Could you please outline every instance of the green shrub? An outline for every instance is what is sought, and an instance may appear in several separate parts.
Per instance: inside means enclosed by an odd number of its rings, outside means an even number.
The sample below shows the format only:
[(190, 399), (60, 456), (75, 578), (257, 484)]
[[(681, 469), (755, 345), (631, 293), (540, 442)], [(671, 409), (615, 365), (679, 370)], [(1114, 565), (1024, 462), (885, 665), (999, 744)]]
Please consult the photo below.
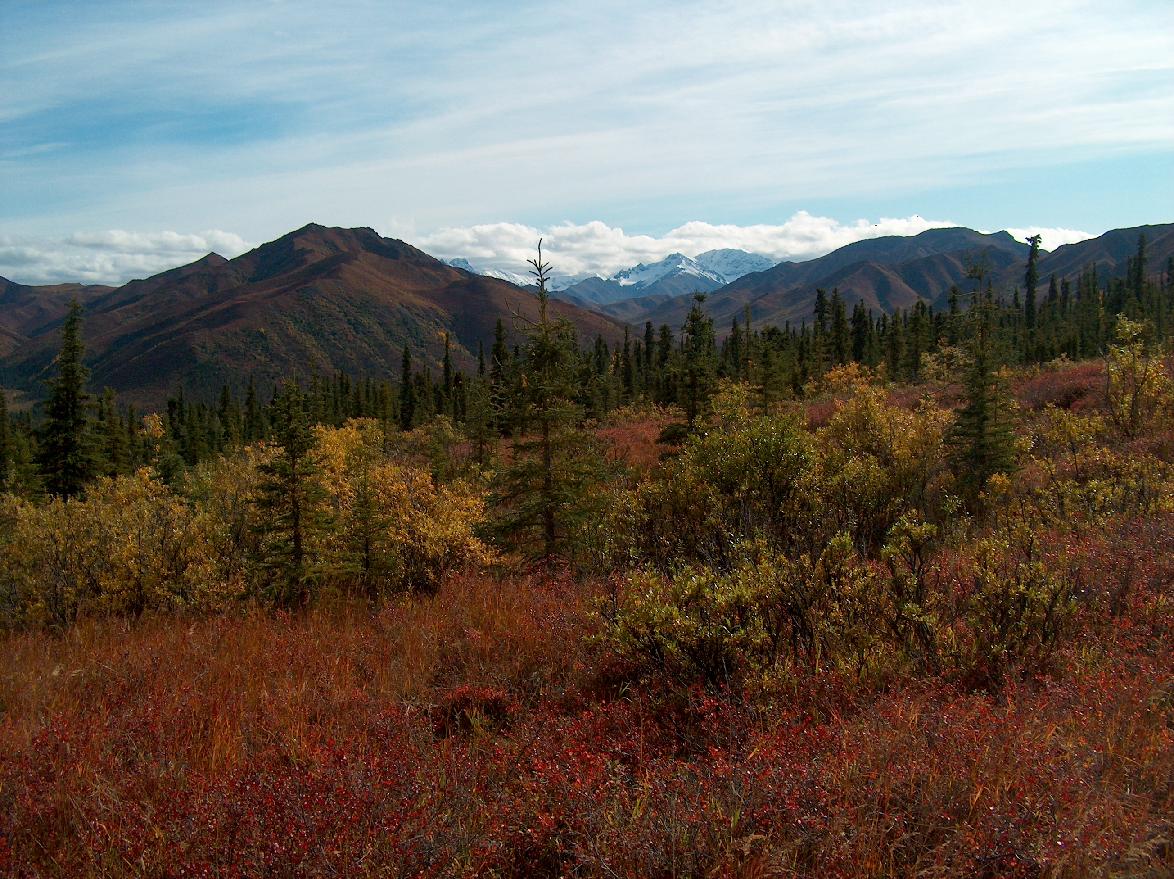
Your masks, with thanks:
[(874, 591), (873, 576), (859, 561), (846, 534), (838, 536), (815, 559), (805, 554), (792, 559), (771, 552), (762, 542), (738, 547), (740, 561), (728, 570), (705, 566), (688, 566), (671, 576), (648, 570), (629, 575), (606, 613), (606, 639), (621, 655), (686, 682), (699, 679), (711, 685), (734, 682), (781, 665), (860, 664), (866, 659), (874, 630), (869, 595)]

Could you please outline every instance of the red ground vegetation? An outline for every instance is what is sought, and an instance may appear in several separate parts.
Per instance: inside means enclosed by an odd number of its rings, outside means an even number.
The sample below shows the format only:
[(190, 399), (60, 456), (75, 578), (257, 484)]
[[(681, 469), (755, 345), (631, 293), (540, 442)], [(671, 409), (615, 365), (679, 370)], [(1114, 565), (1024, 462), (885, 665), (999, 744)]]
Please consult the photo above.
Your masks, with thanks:
[(596, 430), (596, 435), (602, 440), (612, 456), (621, 463), (637, 469), (645, 470), (655, 466), (670, 447), (658, 442), (662, 430), (674, 420), (667, 412), (653, 412), (634, 419), (611, 419)]
[(1098, 360), (1069, 365), (1058, 368), (1045, 368), (1017, 383), (1015, 389), (1017, 399), (1021, 406), (1029, 410), (1041, 409), (1050, 404), (1059, 408), (1083, 411), (1095, 410), (1103, 406), (1105, 399), (1106, 377), (1104, 362)]
[(622, 666), (591, 638), (593, 587), (556, 577), (454, 578), (437, 595), (379, 609), (345, 603), (292, 616), (259, 612), (186, 622), (169, 619), (81, 624), (60, 637), (30, 632), (5, 638), (0, 704), (0, 872), (14, 876), (492, 875), (513, 876), (1161, 876), (1174, 865), (1174, 670), (1174, 612), (1168, 600), (1174, 569), (1174, 529), (1169, 516), (1051, 547), (1075, 565), (1086, 591), (1112, 590), (1113, 601), (1089, 601), (1080, 628), (1048, 674), (1015, 675), (995, 694), (946, 678), (862, 681), (837, 673), (792, 673), (737, 694), (678, 687)]

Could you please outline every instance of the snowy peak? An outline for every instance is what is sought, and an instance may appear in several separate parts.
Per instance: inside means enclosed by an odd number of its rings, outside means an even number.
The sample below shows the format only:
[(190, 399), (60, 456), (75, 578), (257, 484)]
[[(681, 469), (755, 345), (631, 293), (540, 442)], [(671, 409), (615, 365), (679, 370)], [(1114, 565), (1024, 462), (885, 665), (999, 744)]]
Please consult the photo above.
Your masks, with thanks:
[(749, 273), (763, 271), (774, 266), (775, 261), (765, 256), (737, 249), (726, 248), (707, 251), (693, 258), (680, 253), (674, 253), (655, 263), (639, 265), (616, 273), (610, 279), (624, 286), (645, 288), (672, 276), (690, 276), (718, 286), (723, 286)]
[[(677, 252), (651, 263), (642, 263), (619, 271), (608, 277), (597, 275), (556, 275), (549, 284), (551, 292), (565, 292), (567, 298), (596, 304), (653, 295), (677, 295), (694, 291), (711, 292), (751, 272), (762, 271), (774, 265), (774, 261), (764, 256), (735, 249), (709, 250), (695, 258)], [(532, 286), (535, 282), (532, 276), (495, 268), (479, 267), (463, 257), (446, 260), (449, 265), (470, 272), (507, 281), (520, 286)]]
[(695, 260), (680, 253), (674, 253), (657, 262), (649, 264), (641, 263), (634, 267), (616, 272), (611, 279), (623, 286), (631, 286), (639, 288), (647, 287), (671, 275), (689, 275), (719, 284), (724, 283), (721, 276), (707, 270)]
[(490, 268), (479, 268), (470, 263), (465, 257), (452, 258), (444, 261), (449, 265), (470, 273), (502, 280), (520, 286), (533, 286), (534, 280), (532, 276), (526, 276), (508, 271)]
[(723, 278), (726, 284), (747, 274), (766, 270), (775, 266), (775, 260), (765, 256), (738, 249), (726, 248), (707, 251), (695, 257), (695, 262), (705, 270)]

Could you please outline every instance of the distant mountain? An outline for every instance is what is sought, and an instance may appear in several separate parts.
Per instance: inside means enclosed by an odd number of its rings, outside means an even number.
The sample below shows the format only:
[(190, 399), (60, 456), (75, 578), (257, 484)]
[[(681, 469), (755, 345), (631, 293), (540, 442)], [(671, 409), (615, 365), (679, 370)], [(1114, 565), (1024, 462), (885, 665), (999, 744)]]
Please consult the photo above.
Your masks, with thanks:
[[(555, 275), (548, 286), (554, 297), (583, 307), (592, 308), (635, 298), (675, 296), (715, 290), (750, 272), (761, 271), (774, 265), (774, 261), (767, 257), (735, 249), (710, 250), (692, 258), (676, 252), (654, 263), (641, 264), (621, 270), (606, 278), (594, 275)], [(448, 265), (488, 277), (495, 277), (522, 286), (533, 286), (533, 277), (493, 268), (477, 267), (464, 257), (446, 260)]]
[[(799, 324), (811, 321), (817, 289), (839, 290), (850, 310), (858, 300), (877, 313), (909, 308), (919, 300), (944, 308), (953, 285), (968, 293), (975, 285), (968, 275), (973, 266), (982, 266), (998, 290), (1009, 291), (1022, 284), (1029, 247), (1004, 231), (990, 234), (963, 228), (930, 229), (915, 236), (888, 236), (854, 242), (819, 258), (801, 262), (784, 262), (766, 270), (748, 274), (710, 293), (705, 307), (722, 333), (750, 307), (752, 320), (760, 324)], [(1136, 254), (1139, 234), (1146, 235), (1149, 275), (1161, 275), (1174, 253), (1174, 223), (1112, 230), (1096, 238), (1063, 246), (1041, 256), (1039, 267), (1042, 284), (1053, 274), (1059, 279), (1073, 278), (1088, 266), (1095, 265), (1102, 279), (1123, 277)], [(691, 295), (639, 299), (596, 306), (599, 310), (629, 324), (649, 322), (680, 327), (691, 305)]]
[(22, 285), (0, 277), (0, 358), (7, 357), (30, 338), (47, 327), (55, 326), (64, 316), (73, 297), (84, 303), (112, 290), (110, 286), (71, 284), (36, 286)]
[[(964, 228), (928, 230), (915, 236), (888, 236), (855, 242), (816, 259), (802, 262), (783, 262), (764, 271), (749, 273), (710, 293), (705, 307), (723, 332), (749, 308), (755, 323), (782, 325), (810, 321), (817, 288), (839, 289), (850, 309), (858, 300), (879, 313), (907, 308), (920, 299), (941, 304), (953, 283), (964, 287), (969, 266), (983, 262), (995, 276), (1023, 263), (1030, 248), (1005, 232), (986, 234)], [(691, 296), (681, 296), (670, 299), (649, 300), (646, 308), (638, 308), (645, 300), (639, 300), (625, 307), (606, 305), (599, 310), (630, 323), (654, 322), (680, 326), (691, 305)]]
[[(252, 375), (263, 385), (288, 376), (335, 372), (396, 378), (402, 346), (410, 345), (420, 362), (439, 367), (445, 333), (451, 337), (454, 357), (464, 369), (474, 365), (478, 343), (489, 344), (499, 317), (511, 329), (516, 317), (533, 319), (537, 306), (533, 291), (478, 272), (467, 262), (448, 265), (400, 241), (382, 238), (369, 229), (333, 229), (311, 224), (230, 261), (213, 253), (191, 264), (116, 288), (71, 284), (35, 288), (0, 279), (0, 385), (39, 395), (59, 344), (58, 331), (70, 299), (76, 296), (86, 305), (85, 334), (93, 389), (111, 385), (130, 401), (155, 406), (180, 385), (209, 394), (225, 383), (239, 387)], [(850, 310), (859, 301), (875, 311), (890, 313), (923, 300), (943, 308), (952, 284), (970, 292), (969, 268), (981, 264), (998, 289), (1008, 291), (1022, 284), (1028, 247), (1005, 232), (989, 234), (958, 228), (857, 241), (817, 259), (767, 266), (769, 259), (740, 251), (712, 250), (693, 258), (677, 254), (603, 278), (578, 278), (552, 306), (555, 316), (570, 319), (586, 341), (600, 334), (611, 343), (622, 337), (623, 324), (682, 324), (696, 290), (708, 292), (706, 308), (723, 334), (748, 306), (756, 325), (810, 322), (816, 289), (839, 290)], [(1174, 254), (1174, 223), (1114, 230), (1041, 256), (1039, 278), (1072, 278), (1093, 264), (1102, 280), (1124, 276), (1137, 251), (1138, 235), (1146, 235), (1148, 274), (1161, 276)]]
[(1174, 223), (1158, 225), (1150, 225), (1111, 230), (1096, 238), (1061, 246), (1040, 260), (1040, 276), (1046, 280), (1053, 273), (1060, 279), (1076, 277), (1086, 267), (1095, 265), (1101, 278), (1123, 277), (1132, 258), (1136, 256), (1139, 235), (1146, 235), (1148, 274), (1157, 275), (1165, 270), (1168, 261), (1174, 254)]
[[(467, 258), (459, 257), (444, 261), (449, 265), (474, 274), (500, 279), (524, 288), (536, 288), (535, 276), (531, 273), (520, 273), (507, 270), (488, 267), (479, 267), (473, 264)], [(595, 275), (581, 274), (568, 275), (557, 273), (557, 266), (556, 271), (548, 280), (547, 289), (552, 292), (561, 291), (584, 280), (595, 278)]]
[(764, 271), (774, 266), (777, 261), (765, 256), (738, 249), (725, 248), (706, 251), (695, 257), (696, 263), (706, 270), (722, 278), (727, 284), (747, 274)]
[(589, 277), (558, 292), (559, 298), (585, 305), (608, 305), (636, 298), (683, 296), (715, 290), (750, 272), (768, 268), (774, 263), (769, 258), (739, 250), (725, 249), (708, 251), (693, 259), (681, 253), (673, 253), (654, 263), (640, 264), (617, 272), (608, 278)]
[[(87, 297), (84, 331), (93, 388), (112, 387), (128, 401), (156, 406), (180, 385), (208, 395), (224, 384), (239, 387), (253, 375), (262, 386), (287, 377), (344, 371), (357, 376), (398, 377), (401, 348), (410, 344), (418, 362), (438, 367), (448, 333), (458, 366), (473, 368), (479, 343), (489, 346), (499, 317), (512, 334), (515, 319), (535, 319), (538, 302), (532, 291), (448, 265), (400, 241), (382, 238), (370, 229), (326, 228), (313, 223), (229, 261), (213, 253), (196, 262), (118, 288), (93, 291)], [(1, 293), (4, 335), (0, 352), (0, 384), (38, 393), (59, 345), (59, 327), (64, 308), (57, 296), (37, 297), (8, 284)], [(587, 340), (599, 335), (612, 342), (622, 337), (622, 327), (610, 318), (554, 301), (552, 315), (570, 320)], [(20, 304), (21, 313), (13, 318), (8, 299)]]
[(508, 271), (489, 268), (483, 269), (476, 269), (466, 258), (456, 258), (445, 261), (448, 265), (476, 275), (502, 280), (520, 287), (535, 287), (535, 280), (533, 276), (527, 276)]

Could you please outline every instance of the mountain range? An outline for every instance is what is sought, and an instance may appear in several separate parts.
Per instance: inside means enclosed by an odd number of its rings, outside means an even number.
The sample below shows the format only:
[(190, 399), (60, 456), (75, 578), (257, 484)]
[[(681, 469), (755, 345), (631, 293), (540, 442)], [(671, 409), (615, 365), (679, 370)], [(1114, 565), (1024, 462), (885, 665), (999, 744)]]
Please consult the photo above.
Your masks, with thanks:
[[(59, 345), (59, 327), (70, 298), (76, 295), (85, 306), (84, 335), (92, 388), (111, 386), (127, 401), (156, 406), (180, 386), (207, 396), (225, 384), (239, 387), (252, 376), (263, 387), (283, 378), (344, 371), (354, 376), (398, 379), (402, 347), (410, 346), (419, 365), (440, 366), (447, 334), (456, 365), (467, 370), (475, 368), (479, 343), (489, 347), (499, 318), (514, 340), (518, 323), (537, 319), (538, 301), (533, 293), (508, 283), (454, 268), (402, 242), (381, 237), (370, 229), (338, 229), (311, 224), (231, 260), (212, 253), (193, 263), (118, 287), (27, 287), (3, 280), (0, 288), (0, 385), (38, 395)], [(552, 317), (570, 319), (585, 341), (600, 335), (612, 343), (622, 338), (623, 326), (607, 317), (556, 300), (550, 304)]]
[[(646, 296), (671, 296), (718, 289), (749, 273), (768, 269), (776, 263), (771, 258), (737, 249), (715, 249), (690, 257), (680, 253), (673, 253), (656, 262), (625, 268), (607, 277), (591, 275), (565, 276), (556, 275), (548, 286), (555, 297), (588, 308)], [(447, 261), (452, 266), (525, 286), (533, 285), (533, 277), (495, 268), (475, 268), (467, 259), (458, 258)]]
[[(1029, 247), (1006, 232), (982, 233), (963, 228), (933, 228), (914, 236), (887, 236), (853, 242), (822, 257), (802, 262), (783, 262), (764, 271), (747, 274), (709, 294), (705, 306), (719, 328), (727, 331), (735, 317), (740, 319), (749, 306), (752, 321), (761, 325), (799, 324), (811, 320), (817, 289), (838, 290), (850, 311), (858, 301), (878, 313), (891, 313), (924, 300), (938, 309), (946, 305), (952, 286), (968, 294), (976, 283), (969, 276), (973, 267), (981, 265), (997, 290), (1008, 290), (1022, 284)], [(1101, 278), (1122, 277), (1137, 249), (1139, 235), (1146, 235), (1148, 264), (1153, 275), (1162, 272), (1174, 252), (1174, 223), (1114, 230), (1100, 236), (1040, 254), (1039, 273), (1045, 285), (1052, 274), (1059, 279), (1076, 277), (1085, 267), (1096, 265)], [(597, 309), (625, 323), (680, 326), (692, 304), (692, 291), (686, 295), (641, 297), (599, 305)]]
[[(238, 388), (252, 377), (264, 387), (286, 377), (343, 371), (355, 376), (398, 379), (402, 347), (409, 345), (418, 363), (438, 369), (447, 337), (458, 368), (473, 369), (479, 346), (489, 349), (498, 319), (516, 342), (520, 325), (537, 317), (534, 289), (478, 273), (468, 263), (453, 265), (367, 228), (341, 229), (310, 224), (231, 260), (212, 253), (187, 265), (117, 287), (72, 284), (32, 287), (0, 278), (0, 385), (32, 398), (42, 395), (59, 343), (59, 327), (72, 297), (85, 305), (84, 335), (93, 388), (113, 387), (126, 401), (157, 406), (180, 386), (206, 396), (227, 384)], [(1021, 285), (1029, 247), (1006, 232), (989, 234), (954, 227), (858, 241), (816, 259), (771, 265), (768, 258), (733, 250), (710, 251), (691, 258), (678, 253), (601, 278), (579, 279), (551, 299), (552, 316), (569, 320), (585, 342), (600, 336), (613, 345), (622, 339), (625, 325), (681, 325), (697, 291), (708, 292), (706, 308), (723, 334), (748, 308), (756, 326), (810, 321), (817, 289), (839, 290), (850, 310), (859, 301), (874, 311), (890, 313), (922, 301), (943, 308), (952, 286), (971, 291), (970, 269), (979, 264), (1000, 291)], [(1040, 280), (1072, 278), (1094, 264), (1101, 278), (1123, 277), (1136, 253), (1139, 234), (1146, 235), (1149, 275), (1160, 275), (1174, 256), (1174, 223), (1120, 229), (1040, 255)]]

